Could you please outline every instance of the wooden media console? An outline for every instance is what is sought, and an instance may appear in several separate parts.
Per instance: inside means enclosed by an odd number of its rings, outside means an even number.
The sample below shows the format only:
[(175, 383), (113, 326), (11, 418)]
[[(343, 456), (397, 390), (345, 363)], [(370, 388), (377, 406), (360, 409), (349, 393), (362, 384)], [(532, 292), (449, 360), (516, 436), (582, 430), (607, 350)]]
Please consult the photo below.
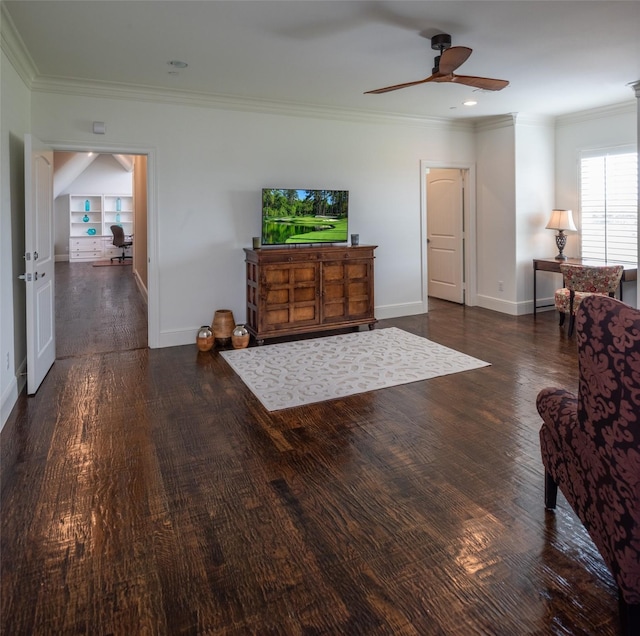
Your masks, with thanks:
[(371, 329), (376, 321), (374, 314), (374, 252), (376, 246), (359, 245), (355, 246), (312, 246), (283, 248), (253, 249), (245, 248), (246, 258), (247, 328), (260, 345), (268, 338), (365, 325)]

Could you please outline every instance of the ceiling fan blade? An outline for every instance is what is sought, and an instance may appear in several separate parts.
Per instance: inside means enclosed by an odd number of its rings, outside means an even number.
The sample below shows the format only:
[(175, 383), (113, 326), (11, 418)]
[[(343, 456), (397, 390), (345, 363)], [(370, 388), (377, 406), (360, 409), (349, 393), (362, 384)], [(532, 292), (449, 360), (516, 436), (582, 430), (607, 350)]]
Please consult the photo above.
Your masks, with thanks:
[(504, 88), (509, 85), (509, 81), (492, 78), (488, 78), (471, 76), (456, 75), (452, 74), (451, 78), (443, 81), (449, 81), (454, 83), (458, 83), (485, 90), (494, 91), (502, 90)]
[(432, 81), (438, 81), (434, 78), (440, 77), (440, 74), (434, 74), (422, 80), (400, 84), (395, 85), (364, 92), (364, 94), (380, 94), (393, 91), (400, 89), (417, 85)]
[(444, 75), (448, 75), (452, 73), (468, 59), (472, 52), (472, 49), (464, 46), (456, 46), (446, 49), (441, 55), (438, 68), (440, 73)]

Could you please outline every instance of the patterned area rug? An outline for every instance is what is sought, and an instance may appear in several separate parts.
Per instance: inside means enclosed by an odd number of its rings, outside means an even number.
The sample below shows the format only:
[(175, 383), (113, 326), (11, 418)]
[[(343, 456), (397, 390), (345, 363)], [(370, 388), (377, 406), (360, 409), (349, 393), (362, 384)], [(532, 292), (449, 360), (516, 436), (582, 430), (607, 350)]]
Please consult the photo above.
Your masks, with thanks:
[(236, 350), (222, 351), (221, 354), (269, 412), (336, 398), (484, 367), (487, 363), (397, 328), (386, 328)]

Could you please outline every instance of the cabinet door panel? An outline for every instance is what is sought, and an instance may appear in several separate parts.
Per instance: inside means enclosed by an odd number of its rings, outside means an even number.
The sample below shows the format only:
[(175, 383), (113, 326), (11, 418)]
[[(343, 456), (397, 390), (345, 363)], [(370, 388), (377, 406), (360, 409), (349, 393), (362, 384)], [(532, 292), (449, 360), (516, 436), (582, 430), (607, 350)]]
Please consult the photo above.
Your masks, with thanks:
[(315, 286), (308, 286), (304, 287), (297, 287), (293, 289), (293, 303), (302, 303), (315, 302), (316, 296), (316, 291)]
[(370, 264), (366, 261), (346, 261), (338, 263), (334, 262), (325, 263), (322, 272), (323, 289), (322, 320), (329, 322), (338, 322), (352, 320), (368, 316), (372, 312), (370, 293)]
[(287, 288), (278, 288), (276, 289), (269, 289), (266, 294), (266, 306), (271, 307), (275, 305), (284, 305), (289, 303), (289, 298), (290, 290)]
[(263, 305), (259, 313), (263, 316), (262, 329), (270, 331), (275, 331), (315, 325), (319, 323), (319, 271), (317, 262), (308, 263), (294, 262), (271, 264), (264, 267), (263, 288)]
[(323, 266), (323, 280), (325, 285), (334, 281), (340, 281), (344, 279), (345, 275), (345, 265), (342, 263), (324, 263)]
[(314, 304), (301, 305), (297, 305), (291, 308), (291, 324), (312, 324), (318, 322), (318, 314), (316, 305)]
[(369, 264), (365, 262), (351, 262), (346, 264), (346, 275), (349, 280), (362, 279), (368, 279), (369, 275)]
[(285, 325), (289, 322), (289, 311), (287, 307), (285, 307), (278, 309), (271, 309), (267, 310), (264, 314), (264, 327), (267, 329)]

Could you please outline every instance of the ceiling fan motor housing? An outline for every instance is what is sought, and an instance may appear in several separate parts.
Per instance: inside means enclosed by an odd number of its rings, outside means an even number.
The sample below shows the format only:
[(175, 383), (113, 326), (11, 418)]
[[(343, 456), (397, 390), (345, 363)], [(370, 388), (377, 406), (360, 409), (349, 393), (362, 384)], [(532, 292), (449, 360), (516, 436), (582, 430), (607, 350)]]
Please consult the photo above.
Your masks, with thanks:
[(451, 47), (451, 35), (442, 33), (435, 35), (431, 38), (431, 48), (435, 50), (439, 50), (441, 54), (434, 58), (434, 66), (431, 73), (435, 74), (439, 72), (439, 67), (442, 53), (446, 50)]
[(442, 33), (435, 35), (431, 38), (431, 48), (435, 50), (440, 50), (441, 54), (445, 50), (451, 47), (451, 35)]

